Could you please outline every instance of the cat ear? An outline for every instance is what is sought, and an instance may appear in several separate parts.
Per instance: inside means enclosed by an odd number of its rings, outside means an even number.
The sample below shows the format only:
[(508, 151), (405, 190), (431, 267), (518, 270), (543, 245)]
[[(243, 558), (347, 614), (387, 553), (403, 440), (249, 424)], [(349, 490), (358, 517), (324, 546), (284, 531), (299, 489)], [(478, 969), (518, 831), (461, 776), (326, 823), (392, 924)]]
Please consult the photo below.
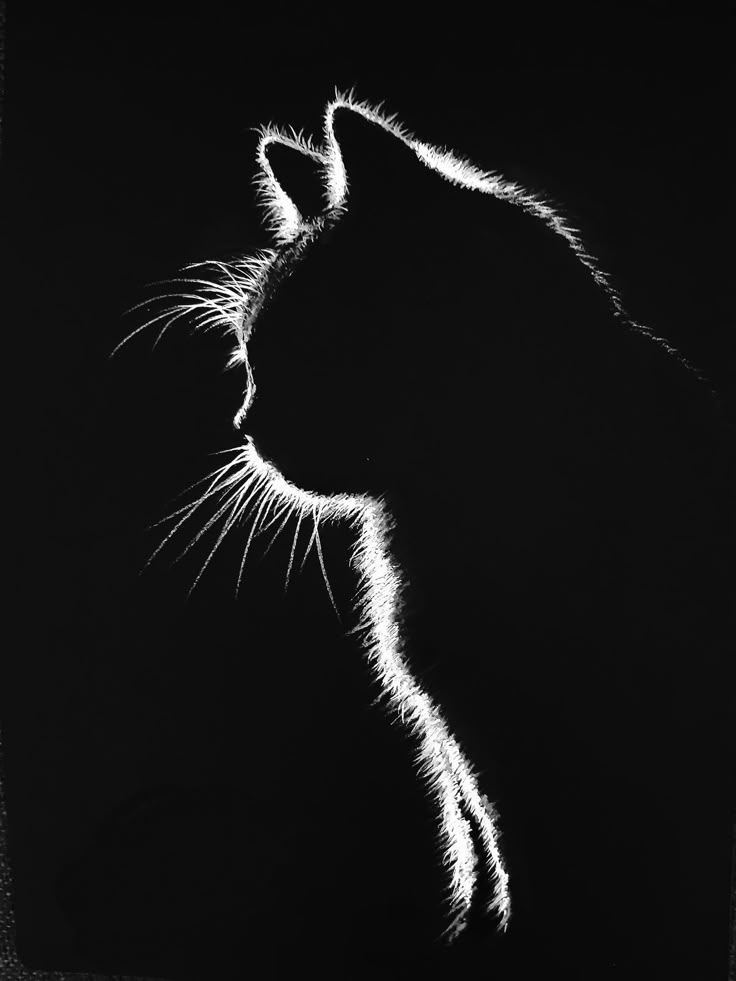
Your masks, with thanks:
[(308, 138), (293, 130), (286, 132), (269, 125), (258, 131), (260, 135), (257, 152), (259, 171), (256, 177), (259, 203), (266, 213), (267, 227), (278, 244), (284, 244), (294, 240), (301, 230), (324, 210), (323, 191), (321, 180), (323, 165), (323, 154), (315, 149)]
[(346, 95), (338, 93), (325, 111), (326, 191), (328, 208), (349, 207), (351, 212), (357, 207), (394, 204), (399, 200), (417, 172), (417, 155), (413, 148), (414, 138), (394, 117), (383, 113), (382, 105), (374, 106), (357, 100), (352, 92)]

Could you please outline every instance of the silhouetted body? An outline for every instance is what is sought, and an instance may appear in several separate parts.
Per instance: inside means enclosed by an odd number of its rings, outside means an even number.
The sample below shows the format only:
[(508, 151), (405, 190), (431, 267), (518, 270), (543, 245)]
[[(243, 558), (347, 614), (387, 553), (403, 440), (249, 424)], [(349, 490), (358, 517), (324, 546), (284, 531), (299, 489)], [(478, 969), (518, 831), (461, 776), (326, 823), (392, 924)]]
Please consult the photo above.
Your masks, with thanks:
[[(495, 934), (493, 920), (478, 916), (456, 948), (446, 953), (436, 941), (446, 924), (446, 870), (441, 867), (435, 808), (416, 772), (414, 741), (380, 709), (358, 636), (345, 637), (356, 580), (347, 563), (354, 533), (322, 529), (326, 566), (343, 624), (334, 617), (316, 561), (295, 574), (308, 532), (303, 532), (288, 595), (280, 595), (292, 538), (288, 528), (264, 561), (248, 565), (238, 604), (231, 592), (247, 529), (234, 528), (196, 591), (172, 643), (189, 735), (200, 732), (186, 705), (202, 703), (204, 759), (213, 763), (211, 788), (161, 788), (116, 810), (60, 879), (58, 896), (90, 965), (118, 948), (122, 964), (176, 965), (177, 976), (200, 978), (213, 964), (208, 948), (239, 965), (267, 964), (276, 973), (314, 965), (323, 977), (472, 977), (480, 963), (488, 976), (581, 979), (706, 978), (724, 962), (728, 881), (727, 686), (721, 683), (730, 649), (728, 557), (734, 554), (726, 441), (709, 387), (664, 347), (614, 318), (610, 301), (563, 238), (513, 204), (451, 184), (425, 167), (401, 141), (349, 111), (339, 110), (335, 125), (350, 185), (346, 212), (281, 280), (256, 320), (249, 351), (257, 392), (243, 427), (284, 476), (303, 489), (325, 494), (347, 492), (384, 498), (395, 520), (390, 549), (404, 571), (403, 624), (408, 661), (479, 772), (481, 788), (497, 806), (514, 907), (507, 935)], [(287, 190), (318, 178), (311, 160), (274, 156), (274, 169)], [(204, 540), (181, 575), (193, 577), (212, 546)], [(193, 828), (198, 836), (198, 860), (186, 857)]]
[(727, 757), (718, 682), (728, 653), (727, 564), (729, 507), (723, 437), (710, 388), (664, 346), (615, 318), (609, 299), (564, 240), (518, 206), (444, 182), (397, 139), (344, 110), (335, 119), (350, 185), (347, 212), (293, 269), (259, 317), (249, 350), (258, 392), (245, 426), (261, 452), (297, 485), (323, 493), (358, 492), (384, 497), (396, 519), (392, 549), (406, 573), (405, 630), (409, 659), (483, 774), (484, 789), (499, 808), (516, 912), (510, 932), (565, 966), (566, 977), (696, 976), (723, 939), (721, 896), (703, 891), (703, 883), (717, 881), (722, 857), (715, 842), (727, 817), (721, 778)]

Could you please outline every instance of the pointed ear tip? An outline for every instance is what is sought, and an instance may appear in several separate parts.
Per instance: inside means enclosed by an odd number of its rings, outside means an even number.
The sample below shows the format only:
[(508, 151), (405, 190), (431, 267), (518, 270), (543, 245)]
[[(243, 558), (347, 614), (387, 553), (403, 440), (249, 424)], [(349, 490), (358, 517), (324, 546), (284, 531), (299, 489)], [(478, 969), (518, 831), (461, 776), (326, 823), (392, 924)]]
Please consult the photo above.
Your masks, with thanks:
[(355, 90), (355, 85), (345, 88), (336, 83), (334, 87), (334, 99), (348, 101), (356, 99)]
[(335, 106), (332, 116), (332, 133), (340, 149), (354, 157), (361, 154), (361, 147), (364, 151), (387, 153), (393, 155), (399, 150), (403, 153), (403, 144), (409, 144), (412, 139), (396, 116), (387, 116), (379, 107), (365, 104), (360, 106), (344, 105)]
[(272, 180), (276, 181), (281, 193), (287, 196), (302, 217), (308, 217), (321, 214), (323, 210), (322, 196), (323, 192), (322, 171), (324, 164), (322, 154), (316, 152), (305, 143), (295, 142), (287, 137), (270, 139), (262, 148), (272, 175), (264, 175), (260, 185), (269, 188)]
[(368, 128), (374, 128), (377, 124), (376, 120), (371, 118), (362, 106), (340, 102), (333, 106), (332, 115), (332, 123), (333, 131), (337, 134), (338, 130), (345, 130), (347, 129), (364, 131)]

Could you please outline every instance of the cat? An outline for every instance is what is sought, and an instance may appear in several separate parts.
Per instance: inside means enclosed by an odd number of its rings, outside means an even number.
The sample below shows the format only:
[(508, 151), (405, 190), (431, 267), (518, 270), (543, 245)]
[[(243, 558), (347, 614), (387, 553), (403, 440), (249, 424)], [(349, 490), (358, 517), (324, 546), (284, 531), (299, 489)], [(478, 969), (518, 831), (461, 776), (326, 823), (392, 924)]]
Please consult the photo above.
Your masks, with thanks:
[[(531, 963), (549, 976), (699, 976), (703, 937), (717, 945), (718, 900), (700, 886), (716, 878), (720, 854), (711, 833), (722, 815), (721, 791), (703, 760), (723, 762), (722, 707), (711, 687), (725, 662), (728, 498), (717, 404), (706, 381), (671, 346), (628, 318), (623, 304), (562, 214), (539, 196), (414, 137), (392, 116), (345, 93), (326, 106), (323, 143), (269, 125), (259, 133), (259, 190), (275, 245), (254, 256), (197, 268), (183, 298), (138, 329), (184, 320), (225, 330), (234, 340), (231, 365), (245, 374), (245, 394), (232, 413), (245, 437), (192, 502), (175, 513), (161, 541), (162, 552), (187, 536), (207, 546), (195, 581), (238, 534), (242, 561), (270, 546), (281, 574), (296, 583), (301, 551), (315, 554), (324, 595), (374, 669), (379, 696), (396, 728), (380, 713), (360, 721), (371, 738), (351, 743), (346, 731), (357, 700), (326, 676), (320, 639), (308, 663), (293, 649), (301, 679), (327, 691), (347, 745), (361, 750), (311, 825), (330, 814), (353, 849), (349, 863), (318, 850), (317, 872), (336, 884), (318, 893), (326, 905), (293, 913), (315, 933), (315, 945), (345, 942), (374, 960), (442, 965), (436, 933), (481, 948), (487, 968)], [(376, 844), (358, 839), (340, 806), (353, 795), (372, 817)], [(349, 560), (332, 523), (348, 528), (357, 601), (351, 611), (337, 569)], [(405, 806), (410, 817), (391, 852), (385, 816)], [(400, 773), (407, 801), (380, 799), (390, 767)], [(442, 748), (439, 766), (421, 753), (433, 724)], [(275, 797), (288, 807), (290, 776)], [(438, 829), (444, 855), (431, 850)], [(307, 192), (321, 183), (322, 201)]]
[[(458, 819), (477, 823), (445, 842), (455, 877), (452, 937), (461, 931), (474, 902), (475, 871), (460, 888), (462, 862), (472, 867), (480, 829), (469, 798), (488, 807), (486, 903), (506, 927), (515, 893), (522, 923), (534, 923), (535, 945), (564, 961), (567, 972), (612, 943), (627, 970), (661, 968), (667, 941), (652, 926), (653, 913), (683, 880), (694, 846), (684, 828), (655, 843), (672, 818), (671, 796), (679, 785), (667, 768), (693, 741), (692, 723), (712, 752), (718, 743), (707, 681), (692, 682), (695, 661), (706, 679), (724, 665), (726, 501), (717, 401), (707, 381), (672, 346), (629, 318), (619, 297), (562, 214), (541, 197), (412, 136), (393, 116), (339, 92), (326, 109), (323, 146), (272, 126), (261, 130), (259, 188), (277, 248), (228, 271), (192, 305), (208, 326), (213, 315), (236, 339), (231, 363), (245, 367), (248, 386), (234, 422), (248, 430), (245, 452), (310, 494), (303, 514), (349, 517), (357, 502), (374, 501), (381, 545), (395, 581), (394, 622), (415, 677), (428, 678), (472, 758), (483, 759), (511, 855), (507, 872), (496, 813), (478, 783), (457, 793)], [(322, 181), (324, 204), (304, 218), (275, 169), (279, 147)], [(716, 787), (702, 776), (698, 791), (705, 830), (715, 811)], [(691, 722), (671, 721), (669, 701), (692, 697)], [(682, 913), (680, 934), (705, 914), (706, 903)], [(370, 575), (362, 542), (355, 563), (365, 591)], [(521, 802), (532, 792), (540, 801), (538, 814), (526, 812)], [(572, 952), (559, 935), (577, 923)], [(376, 663), (376, 640), (369, 622), (367, 648)], [(283, 516), (278, 492), (265, 512)], [(281, 161), (285, 179), (295, 181), (295, 164)], [(365, 602), (357, 608), (364, 626), (372, 618)], [(564, 911), (560, 917), (539, 911), (553, 905)], [(689, 955), (680, 949), (674, 956), (680, 969)], [(313, 529), (307, 546), (321, 543)], [(698, 766), (687, 775), (697, 786)]]

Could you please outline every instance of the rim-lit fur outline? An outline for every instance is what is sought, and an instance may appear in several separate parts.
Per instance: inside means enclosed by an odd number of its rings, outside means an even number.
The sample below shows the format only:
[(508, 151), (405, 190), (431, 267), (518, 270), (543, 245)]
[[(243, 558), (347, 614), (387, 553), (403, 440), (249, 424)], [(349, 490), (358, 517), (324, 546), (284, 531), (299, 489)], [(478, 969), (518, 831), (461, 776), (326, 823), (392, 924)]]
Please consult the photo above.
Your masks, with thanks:
[[(186, 550), (221, 519), (223, 527), (194, 584), (229, 531), (237, 524), (251, 520), (238, 582), (253, 538), (280, 521), (273, 540), (294, 517), (297, 523), (286, 577), (291, 573), (299, 530), (305, 520), (313, 525), (304, 559), (315, 544), (329, 596), (334, 603), (319, 539), (318, 524), (328, 520), (347, 520), (358, 530), (358, 542), (351, 561), (359, 576), (357, 602), (365, 651), (391, 706), (421, 743), (417, 763), (438, 805), (446, 863), (450, 868), (451, 939), (463, 929), (477, 881), (477, 863), (469, 821), (476, 823), (494, 893), (487, 910), (498, 912), (501, 929), (507, 926), (511, 909), (508, 876), (500, 853), (496, 811), (479, 789), (477, 778), (434, 703), (413, 678), (407, 664), (401, 634), (400, 609), (402, 578), (390, 552), (391, 517), (382, 501), (359, 495), (318, 495), (295, 487), (261, 457), (249, 436), (243, 445), (233, 448), (234, 458), (210, 476), (208, 489), (191, 504), (173, 514), (180, 517), (157, 551), (209, 500), (219, 505)], [(335, 112), (346, 108), (387, 131), (411, 149), (420, 163), (455, 185), (501, 199), (522, 208), (561, 236), (609, 299), (613, 315), (628, 329), (638, 330), (689, 367), (677, 350), (628, 317), (616, 291), (566, 219), (548, 201), (491, 171), (483, 171), (456, 153), (418, 140), (396, 118), (348, 93), (337, 92), (323, 114), (323, 144), (320, 148), (302, 133), (269, 124), (258, 129), (256, 195), (276, 247), (233, 263), (205, 262), (215, 274), (212, 279), (189, 279), (195, 289), (178, 297), (180, 302), (138, 328), (127, 339), (152, 324), (165, 320), (160, 336), (177, 318), (187, 317), (200, 329), (218, 327), (236, 339), (229, 365), (244, 365), (246, 376), (244, 396), (233, 423), (241, 427), (255, 398), (256, 386), (247, 346), (260, 310), (281, 266), (288, 268), (331, 221), (336, 221), (349, 206), (349, 179), (334, 128)], [(312, 159), (322, 180), (325, 211), (319, 216), (307, 220), (280, 184), (268, 157), (268, 147), (278, 143)]]

